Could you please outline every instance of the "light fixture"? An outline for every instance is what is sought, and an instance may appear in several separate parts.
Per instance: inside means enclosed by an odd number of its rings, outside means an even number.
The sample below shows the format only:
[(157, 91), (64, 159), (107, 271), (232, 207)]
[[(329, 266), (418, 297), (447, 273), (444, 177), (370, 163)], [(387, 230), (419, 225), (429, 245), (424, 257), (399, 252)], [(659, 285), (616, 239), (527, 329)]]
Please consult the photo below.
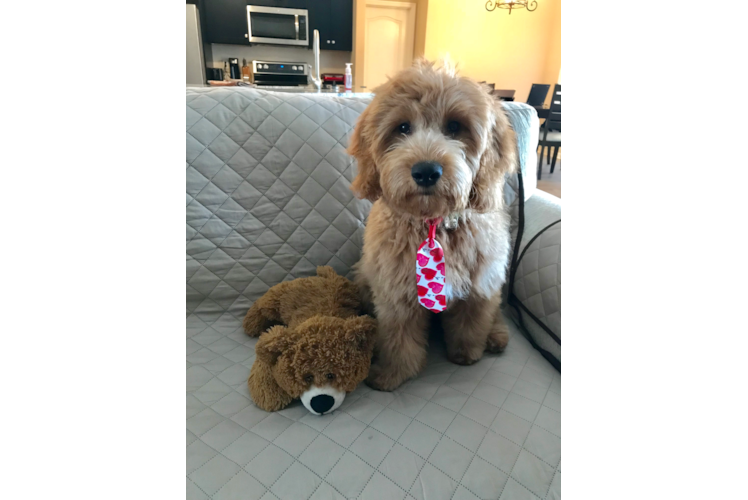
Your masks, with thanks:
[(488, 0), (485, 5), (486, 11), (492, 11), (497, 8), (509, 10), (509, 14), (511, 14), (512, 9), (520, 9), (524, 8), (529, 11), (533, 11), (537, 9), (537, 1), (519, 0)]

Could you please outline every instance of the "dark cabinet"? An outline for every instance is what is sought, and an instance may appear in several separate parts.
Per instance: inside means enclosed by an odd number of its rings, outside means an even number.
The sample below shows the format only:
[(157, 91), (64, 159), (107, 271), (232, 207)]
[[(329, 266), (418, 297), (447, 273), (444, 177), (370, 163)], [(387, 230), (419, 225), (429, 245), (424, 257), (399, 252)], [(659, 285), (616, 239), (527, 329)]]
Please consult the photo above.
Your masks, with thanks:
[(251, 5), (307, 9), (309, 14), (309, 48), (313, 38), (313, 29), (320, 31), (320, 50), (331, 50), (351, 51), (353, 42), (353, 0), (196, 0), (200, 14), (203, 27), (203, 38), (206, 43), (249, 45), (246, 6)]
[(202, 7), (200, 15), (204, 17), (205, 32), (203, 36), (208, 43), (230, 44), (249, 45), (247, 14), (246, 8), (248, 4), (248, 0), (202, 0), (199, 4), (199, 8)]
[(320, 50), (332, 50), (351, 51), (353, 40), (353, 5), (352, 0), (316, 0), (308, 3), (310, 22), (310, 39), (312, 30), (317, 29), (320, 34)]

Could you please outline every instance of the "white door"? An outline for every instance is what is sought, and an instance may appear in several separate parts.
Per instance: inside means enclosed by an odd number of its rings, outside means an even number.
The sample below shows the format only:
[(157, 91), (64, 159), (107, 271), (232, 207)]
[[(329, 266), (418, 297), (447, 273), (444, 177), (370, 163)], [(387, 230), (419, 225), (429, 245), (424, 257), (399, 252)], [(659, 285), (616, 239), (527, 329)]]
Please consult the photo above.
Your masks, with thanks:
[(365, 15), (365, 62), (364, 83), (366, 90), (371, 91), (379, 85), (386, 82), (388, 76), (392, 76), (400, 70), (411, 65), (413, 53), (415, 32), (415, 4), (411, 3), (374, 0), (367, 0)]

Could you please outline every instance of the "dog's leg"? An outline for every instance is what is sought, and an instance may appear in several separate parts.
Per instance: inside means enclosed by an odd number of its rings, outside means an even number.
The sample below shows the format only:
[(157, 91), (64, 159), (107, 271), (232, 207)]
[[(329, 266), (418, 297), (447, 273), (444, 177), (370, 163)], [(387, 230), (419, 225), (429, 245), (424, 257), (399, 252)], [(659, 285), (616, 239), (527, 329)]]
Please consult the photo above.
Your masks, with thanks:
[(418, 374), (425, 365), (427, 354), (428, 327), (429, 323), (428, 311), (420, 306), (400, 304), (376, 304), (378, 326), (377, 341), (375, 349), (375, 359), (371, 366), (368, 378), (366, 380), (367, 385), (377, 390), (390, 391), (395, 389), (402, 384), (405, 380)]
[(448, 358), (454, 363), (462, 365), (470, 365), (480, 360), (489, 343), (489, 334), (493, 333), (493, 329), (500, 302), (500, 296), (498, 293), (493, 299), (485, 299), (472, 295), (466, 300), (460, 301), (442, 314), (442, 322)]
[(357, 272), (353, 280), (357, 288), (361, 304), (361, 309), (362, 313), (375, 317), (376, 316), (373, 302), (373, 295), (369, 284), (362, 273)]
[(493, 325), (488, 336), (486, 350), (492, 353), (499, 353), (504, 351), (508, 343), (509, 337), (509, 331), (500, 309), (497, 308), (497, 310)]

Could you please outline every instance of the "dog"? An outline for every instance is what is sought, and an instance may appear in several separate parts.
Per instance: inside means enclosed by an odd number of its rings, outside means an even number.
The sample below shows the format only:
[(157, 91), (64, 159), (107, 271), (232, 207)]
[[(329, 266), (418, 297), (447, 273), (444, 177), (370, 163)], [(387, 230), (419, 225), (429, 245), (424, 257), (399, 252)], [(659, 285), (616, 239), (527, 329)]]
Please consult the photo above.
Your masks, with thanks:
[(477, 362), (485, 351), (502, 352), (508, 343), (508, 331), (499, 310), (501, 287), (505, 281), (510, 250), (509, 216), (503, 205), (504, 176), (518, 167), (516, 136), (499, 101), (491, 95), (489, 89), (468, 78), (458, 76), (455, 69), (446, 63), (439, 66), (421, 59), (374, 90), (375, 98), (359, 117), (349, 143), (348, 153), (357, 159), (358, 169), (350, 187), (356, 196), (373, 202), (364, 234), (362, 259), (355, 265), (355, 280), (372, 306), (379, 323), (373, 361), (366, 383), (373, 388), (390, 392), (421, 371), (426, 363), (429, 322), (432, 313), (418, 303), (415, 268), (416, 252), (430, 231), (426, 221), (442, 218), (436, 232), (436, 240), (442, 245), (446, 263), (446, 310), (438, 315), (443, 327), (448, 360), (465, 366)]

